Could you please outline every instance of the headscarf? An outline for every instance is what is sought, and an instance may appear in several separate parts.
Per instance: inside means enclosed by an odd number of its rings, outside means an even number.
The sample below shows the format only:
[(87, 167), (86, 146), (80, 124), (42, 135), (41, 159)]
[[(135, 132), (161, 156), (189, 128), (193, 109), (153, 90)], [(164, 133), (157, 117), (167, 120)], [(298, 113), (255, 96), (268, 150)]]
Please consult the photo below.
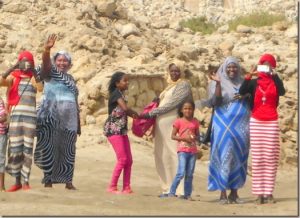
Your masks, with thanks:
[[(18, 70), (14, 70), (11, 74), (14, 78), (13, 83), (8, 93), (8, 104), (12, 106), (13, 105), (17, 105), (20, 99), (19, 93), (18, 92), (19, 84), (22, 78), (31, 78), (33, 75), (33, 73), (28, 71), (26, 72), (20, 69), (16, 69)], [(20, 61), (25, 58), (27, 59), (27, 61), (31, 63), (32, 67), (34, 67), (34, 59), (32, 53), (28, 51), (24, 51), (20, 53), (18, 57), (18, 61)]]
[(265, 54), (261, 56), (259, 60), (259, 64), (263, 64), (265, 62), (269, 62), (272, 68), (276, 68), (276, 60), (274, 56), (270, 54)]
[[(243, 81), (243, 79), (241, 76), (241, 68), (238, 61), (235, 57), (229, 57), (226, 58), (222, 65), (218, 68), (217, 74), (219, 77), (221, 82), (222, 98), (222, 105), (226, 104), (233, 100), (234, 95), (237, 93)], [(208, 89), (208, 99), (201, 100), (196, 102), (196, 107), (201, 108), (205, 106), (208, 107), (213, 107), (212, 102), (212, 100), (215, 96), (215, 92), (216, 82), (212, 80), (209, 84)], [(232, 63), (233, 63), (238, 67), (237, 72), (235, 78), (232, 79), (228, 77), (227, 72), (227, 66)]]
[[(258, 77), (257, 84), (264, 90), (276, 89), (275, 83), (274, 83), (272, 75), (264, 72), (258, 72)], [(272, 68), (276, 68), (276, 60), (274, 56), (270, 54), (265, 54), (261, 56), (258, 63), (261, 64), (266, 63), (264, 62), (269, 62)]]
[[(164, 97), (166, 92), (170, 89), (175, 86), (179, 83), (183, 81), (185, 81), (185, 66), (184, 62), (176, 60), (174, 61), (173, 61), (169, 64), (166, 75), (166, 80), (168, 85), (167, 86), (160, 95), (160, 99), (161, 101)], [(173, 81), (170, 76), (169, 68), (173, 63), (180, 71), (180, 77), (177, 81)]]
[(63, 55), (68, 61), (70, 65), (72, 63), (72, 59), (70, 54), (67, 52), (63, 50), (56, 52), (53, 57), (53, 61), (55, 62), (55, 60), (56, 60), (58, 56)]

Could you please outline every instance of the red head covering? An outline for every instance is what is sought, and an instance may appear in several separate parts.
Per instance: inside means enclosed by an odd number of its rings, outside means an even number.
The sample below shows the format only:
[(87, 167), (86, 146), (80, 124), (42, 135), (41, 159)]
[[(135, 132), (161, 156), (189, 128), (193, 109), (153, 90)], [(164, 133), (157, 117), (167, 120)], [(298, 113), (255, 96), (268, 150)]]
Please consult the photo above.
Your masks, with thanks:
[(259, 60), (259, 64), (263, 64), (265, 62), (269, 62), (272, 68), (276, 68), (276, 61), (274, 56), (270, 54), (265, 54), (261, 56)]
[[(9, 106), (16, 105), (17, 105), (20, 99), (19, 92), (19, 84), (22, 78), (30, 78), (34, 75), (33, 74), (32, 72), (26, 72), (22, 70), (18, 69), (15, 69), (11, 74), (14, 78), (13, 83), (8, 93), (8, 102)], [(19, 54), (18, 59), (18, 61), (20, 61), (24, 58), (26, 58), (28, 62), (30, 62), (33, 68), (34, 66), (34, 62), (33, 55), (28, 51), (23, 51)]]
[(28, 51), (23, 51), (19, 54), (18, 58), (18, 61), (20, 61), (24, 58), (26, 58), (31, 64), (33, 68), (34, 66), (34, 59), (32, 53)]

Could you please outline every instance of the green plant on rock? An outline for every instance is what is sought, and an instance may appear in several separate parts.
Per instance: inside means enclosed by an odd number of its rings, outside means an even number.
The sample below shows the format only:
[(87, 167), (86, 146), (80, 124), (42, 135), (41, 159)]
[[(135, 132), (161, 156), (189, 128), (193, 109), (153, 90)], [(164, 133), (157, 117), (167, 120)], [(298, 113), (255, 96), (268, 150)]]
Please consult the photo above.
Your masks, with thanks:
[(267, 12), (256, 12), (254, 13), (241, 16), (240, 16), (230, 21), (229, 20), (228, 27), (229, 25), (229, 30), (232, 31), (236, 30), (237, 26), (239, 25), (243, 25), (251, 27), (257, 27), (270, 26), (274, 24), (275, 22), (287, 20), (283, 14), (271, 14)]
[(215, 30), (216, 32), (217, 27), (213, 23), (206, 21), (208, 20), (204, 17), (194, 17), (196, 18), (187, 19), (189, 20), (184, 20), (180, 22), (180, 26), (191, 29), (194, 32), (200, 32), (204, 34), (212, 34)]

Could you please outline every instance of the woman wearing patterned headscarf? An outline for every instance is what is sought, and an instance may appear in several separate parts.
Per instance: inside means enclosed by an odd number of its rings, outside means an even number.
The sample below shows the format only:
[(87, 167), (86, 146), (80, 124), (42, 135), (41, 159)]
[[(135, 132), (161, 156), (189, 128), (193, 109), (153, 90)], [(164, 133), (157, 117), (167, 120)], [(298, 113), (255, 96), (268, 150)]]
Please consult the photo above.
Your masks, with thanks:
[[(43, 87), (41, 83), (38, 83), (38, 80), (36, 72), (34, 68), (34, 62), (33, 55), (28, 51), (24, 51), (19, 54), (17, 63), (5, 73), (2, 76), (0, 80), (0, 86), (7, 86), (7, 101), (8, 111), (10, 115), (9, 127), (8, 160), (6, 170), (9, 174), (16, 178), (16, 182), (6, 191), (13, 192), (20, 189), (27, 190), (31, 188), (29, 185), (29, 179), (31, 170), (34, 138), (36, 134), (36, 91), (42, 91)], [(23, 186), (21, 182), (21, 176), (23, 180)]]
[(66, 189), (73, 190), (77, 189), (72, 184), (75, 158), (75, 146), (78, 133), (80, 136), (79, 107), (77, 102), (78, 96), (78, 90), (74, 79), (69, 73), (72, 63), (70, 55), (64, 51), (58, 52), (54, 55), (52, 65), (50, 57), (50, 50), (55, 43), (57, 37), (54, 35), (50, 35), (45, 45), (45, 49), (42, 56), (42, 66), (38, 70), (39, 76), (45, 82), (44, 94), (42, 102), (38, 112), (37, 127), (37, 143), (34, 155), (35, 164), (44, 171), (44, 177), (42, 181), (45, 187), (52, 187), (52, 183), (66, 183)]
[[(156, 168), (161, 183), (162, 193), (161, 197), (167, 196), (170, 191), (169, 188), (171, 187), (174, 176), (175, 177), (177, 170), (177, 158), (176, 141), (171, 139), (172, 127), (174, 122), (177, 117), (177, 107), (185, 100), (189, 99), (193, 100), (191, 86), (189, 82), (185, 78), (184, 66), (182, 62), (177, 61), (170, 64), (168, 70), (167, 79), (168, 85), (159, 96), (160, 102), (159, 107), (141, 117), (150, 118), (156, 117), (155, 129), (154, 136), (154, 153)], [(177, 190), (177, 195), (184, 195), (182, 183)]]
[[(244, 82), (240, 88), (239, 93), (244, 94), (249, 93), (252, 99), (250, 103), (252, 112), (250, 120), (250, 139), (252, 163), (252, 193), (258, 196), (256, 201), (258, 204), (269, 203), (275, 203), (272, 193), (273, 194), (277, 169), (279, 162), (279, 154), (280, 150), (279, 141), (279, 135), (278, 114), (277, 109), (279, 102), (279, 96), (283, 96), (285, 93), (285, 89), (282, 81), (275, 72), (276, 65), (276, 61), (273, 55), (269, 54), (263, 54), (259, 60), (259, 65), (263, 65), (262, 68), (252, 69), (250, 73), (245, 78)], [(251, 79), (252, 75), (258, 76), (256, 79)]]
[[(214, 107), (214, 112), (212, 121), (211, 142), (211, 147), (208, 182), (208, 190), (210, 191), (221, 190), (220, 201), (221, 204), (232, 203), (242, 203), (238, 195), (238, 189), (244, 185), (246, 179), (247, 169), (247, 162), (249, 147), (249, 130), (248, 126), (249, 118), (249, 108), (246, 97), (238, 94), (238, 91), (243, 81), (241, 77), (241, 68), (236, 58), (232, 57), (227, 57), (216, 73), (210, 76), (213, 81), (210, 82), (208, 91), (209, 97), (205, 102), (205, 106)], [(226, 190), (230, 190), (230, 193), (227, 198)]]

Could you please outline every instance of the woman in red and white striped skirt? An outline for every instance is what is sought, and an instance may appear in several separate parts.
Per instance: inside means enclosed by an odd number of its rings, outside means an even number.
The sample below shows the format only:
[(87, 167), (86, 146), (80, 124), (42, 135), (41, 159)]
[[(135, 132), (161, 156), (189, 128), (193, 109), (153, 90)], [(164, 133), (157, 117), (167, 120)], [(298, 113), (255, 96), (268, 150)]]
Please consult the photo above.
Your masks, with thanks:
[[(250, 120), (250, 147), (252, 159), (252, 193), (258, 196), (256, 202), (259, 204), (268, 203), (275, 203), (273, 196), (273, 192), (275, 184), (276, 174), (279, 161), (280, 146), (279, 145), (279, 131), (277, 107), (279, 102), (279, 96), (285, 95), (285, 89), (282, 81), (275, 72), (276, 65), (276, 61), (273, 55), (269, 54), (263, 54), (260, 59), (256, 69), (252, 69), (250, 73), (245, 76), (245, 80), (241, 86), (239, 91), (241, 95), (247, 94), (247, 93), (251, 94), (251, 100), (250, 105), (252, 112)], [(250, 78), (254, 75), (258, 76), (255, 80)]]

